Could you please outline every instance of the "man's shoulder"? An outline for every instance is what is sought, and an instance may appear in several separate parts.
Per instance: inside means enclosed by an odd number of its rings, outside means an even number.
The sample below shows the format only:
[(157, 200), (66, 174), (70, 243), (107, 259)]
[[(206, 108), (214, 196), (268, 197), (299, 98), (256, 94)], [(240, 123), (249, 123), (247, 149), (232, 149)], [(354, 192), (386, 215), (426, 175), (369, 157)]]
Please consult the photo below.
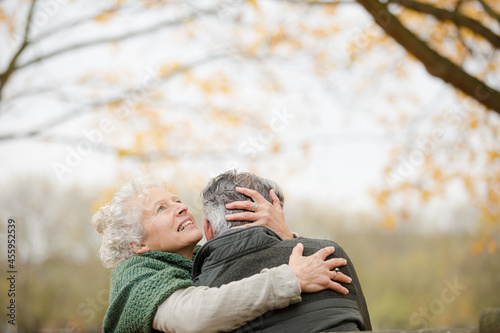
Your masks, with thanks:
[(298, 237), (293, 239), (285, 240), (281, 242), (281, 246), (294, 246), (299, 243), (303, 244), (305, 248), (309, 247), (314, 248), (321, 248), (329, 246), (333, 246), (337, 249), (338, 247), (340, 250), (341, 246), (338, 243), (332, 240), (326, 239), (312, 238), (302, 237)]
[(327, 239), (311, 238), (303, 237), (299, 237), (293, 239), (285, 240), (274, 246), (275, 247), (285, 247), (292, 248), (299, 243), (302, 243), (304, 246), (304, 250), (303, 255), (310, 255), (325, 247), (333, 246), (335, 248), (334, 257), (345, 257), (347, 254), (343, 248), (336, 242), (332, 240)]

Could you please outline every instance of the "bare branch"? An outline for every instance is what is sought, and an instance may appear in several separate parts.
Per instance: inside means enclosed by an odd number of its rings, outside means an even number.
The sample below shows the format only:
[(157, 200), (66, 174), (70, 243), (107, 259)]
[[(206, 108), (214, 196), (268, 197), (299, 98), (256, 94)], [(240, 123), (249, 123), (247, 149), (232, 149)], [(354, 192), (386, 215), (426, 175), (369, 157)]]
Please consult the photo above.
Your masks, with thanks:
[[(466, 42), (462, 35), (462, 31), (461, 29), (457, 29), (457, 33), (456, 37), (460, 42), (469, 55), (474, 55), (474, 51)], [(460, 8), (463, 4), (463, 0), (458, 0), (456, 4), (455, 5), (454, 11), (455, 13), (459, 13)], [(466, 55), (464, 52), (459, 62), (461, 65), (465, 61)]]
[[(457, 38), (463, 46), (469, 55), (475, 56), (474, 55), (475, 53), (473, 49), (467, 44), (462, 35), (462, 33), (459, 29), (457, 33)], [(464, 52), (462, 59), (460, 61), (463, 65), (463, 63), (465, 60), (466, 55)]]
[(52, 92), (56, 89), (52, 86), (51, 86), (46, 85), (42, 87), (38, 87), (30, 89), (25, 89), (9, 96), (8, 98), (5, 98), (0, 106), (0, 114), (4, 113), (1, 109), (6, 104), (15, 102), (17, 99), (35, 95), (39, 95)]
[(159, 23), (143, 29), (115, 36), (102, 38), (88, 41), (64, 47), (47, 54), (31, 60), (15, 67), (16, 71), (29, 66), (35, 63), (75, 50), (107, 43), (126, 40), (137, 37), (160, 30), (162, 28), (178, 26), (190, 21), (202, 14), (208, 15), (217, 13), (217, 9), (210, 9), (208, 10), (200, 11), (196, 13), (193, 13), (183, 18), (176, 20), (166, 20)]
[(357, 0), (372, 16), (377, 24), (390, 36), (423, 64), (431, 75), (438, 77), (462, 91), (466, 94), (474, 98), (482, 104), (500, 114), (500, 92), (489, 86), (484, 82), (472, 76), (466, 72), (459, 66), (441, 55), (431, 48), (423, 41), (405, 27), (395, 16), (391, 14), (386, 5), (376, 0)]
[(44, 39), (49, 37), (62, 31), (63, 31), (79, 26), (80, 24), (87, 23), (91, 20), (96, 17), (96, 14), (92, 14), (87, 16), (81, 17), (77, 19), (70, 22), (64, 23), (57, 26), (51, 29), (32, 38), (31, 43), (32, 45), (39, 42)]
[(99, 14), (94, 13), (90, 15), (84, 16), (73, 20), (69, 22), (65, 22), (49, 30), (42, 33), (37, 36), (32, 36), (30, 43), (32, 45), (39, 42), (44, 39), (56, 34), (62, 31), (65, 31), (78, 26), (82, 24), (87, 23), (93, 19), (101, 13), (113, 11), (125, 10), (126, 8), (121, 6), (117, 8), (117, 5), (113, 5), (107, 9), (99, 12)]
[(478, 1), (483, 7), (488, 14), (496, 20), (497, 20), (500, 25), (500, 14), (495, 12), (484, 0), (478, 0)]
[(412, 10), (422, 13), (429, 14), (441, 21), (449, 21), (454, 23), (458, 27), (462, 26), (483, 37), (491, 43), (495, 48), (500, 49), (500, 36), (499, 36), (483, 25), (478, 21), (462, 14), (457, 11), (451, 11), (433, 6), (433, 5), (412, 0), (388, 0), (389, 3), (395, 3)]
[(16, 69), (16, 64), (19, 57), (25, 49), (29, 44), (29, 31), (35, 6), (37, 0), (32, 0), (30, 8), (28, 14), (27, 22), (26, 23), (24, 37), (20, 47), (19, 48), (12, 58), (7, 68), (0, 76), (0, 101), (2, 97), (2, 92), (5, 85), (9, 79), (9, 78)]
[(37, 136), (50, 129), (68, 120), (83, 114), (86, 112), (87, 108), (77, 108), (64, 114), (54, 119), (48, 121), (40, 125), (35, 129), (22, 133), (14, 133), (2, 135), (0, 137), (0, 141), (5, 141), (17, 139), (27, 138)]
[[(48, 130), (78, 116), (83, 115), (96, 108), (112, 104), (118, 102), (123, 102), (127, 100), (132, 100), (144, 94), (147, 87), (141, 85), (127, 90), (116, 96), (97, 101), (83, 107), (79, 107), (67, 112), (62, 115), (37, 126), (37, 128), (21, 133), (11, 133), (0, 136), (0, 141), (4, 141), (34, 137), (43, 134)], [(177, 68), (164, 77), (158, 78), (159, 84), (171, 79), (187, 71), (205, 64), (222, 58), (222, 55), (214, 55), (199, 60), (187, 65)]]

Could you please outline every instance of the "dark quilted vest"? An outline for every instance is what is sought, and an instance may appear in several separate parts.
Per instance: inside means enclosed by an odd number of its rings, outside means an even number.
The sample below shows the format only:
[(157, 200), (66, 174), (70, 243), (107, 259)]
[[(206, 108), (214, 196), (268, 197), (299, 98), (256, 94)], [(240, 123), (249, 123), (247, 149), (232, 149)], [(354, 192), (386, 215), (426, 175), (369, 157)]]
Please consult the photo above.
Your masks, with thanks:
[(301, 302), (283, 309), (270, 311), (241, 327), (234, 332), (322, 332), (365, 330), (371, 330), (371, 325), (365, 299), (353, 265), (345, 252), (337, 243), (327, 240), (300, 238), (284, 241), (272, 231), (264, 227), (257, 226), (231, 232), (213, 239), (202, 246), (195, 259), (193, 269), (193, 278), (195, 285), (216, 287), (257, 274), (263, 269), (287, 264), (293, 248), (297, 243), (302, 243), (304, 247), (304, 255), (308, 256), (327, 246), (335, 246), (335, 253), (327, 259), (337, 257), (346, 258), (349, 264), (339, 269), (354, 280), (350, 284), (343, 284), (349, 291), (349, 295), (343, 295), (331, 290), (326, 290), (315, 293), (303, 293)]

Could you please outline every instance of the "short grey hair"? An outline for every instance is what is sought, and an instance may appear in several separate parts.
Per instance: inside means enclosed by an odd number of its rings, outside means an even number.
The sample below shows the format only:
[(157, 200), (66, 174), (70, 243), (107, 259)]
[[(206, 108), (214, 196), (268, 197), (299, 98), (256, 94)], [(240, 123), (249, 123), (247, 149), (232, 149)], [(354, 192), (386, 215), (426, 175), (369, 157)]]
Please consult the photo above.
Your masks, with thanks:
[(100, 257), (104, 266), (108, 268), (114, 267), (123, 261), (135, 255), (130, 247), (129, 243), (140, 244), (145, 240), (146, 233), (142, 223), (142, 216), (144, 209), (142, 205), (143, 199), (147, 199), (150, 188), (166, 188), (166, 184), (145, 173), (141, 173), (132, 177), (115, 192), (110, 202), (101, 207), (92, 217), (92, 223), (98, 233), (102, 235), (102, 241), (100, 249)]
[(235, 187), (245, 187), (255, 190), (272, 203), (269, 191), (273, 188), (280, 201), (282, 207), (284, 203), (284, 196), (278, 184), (268, 179), (246, 172), (239, 172), (235, 170), (229, 170), (210, 180), (201, 193), (203, 206), (203, 215), (210, 223), (216, 237), (227, 231), (232, 227), (250, 223), (249, 221), (226, 221), (225, 215), (248, 211), (244, 210), (227, 210), (224, 205), (234, 201), (252, 201), (251, 198), (236, 191)]

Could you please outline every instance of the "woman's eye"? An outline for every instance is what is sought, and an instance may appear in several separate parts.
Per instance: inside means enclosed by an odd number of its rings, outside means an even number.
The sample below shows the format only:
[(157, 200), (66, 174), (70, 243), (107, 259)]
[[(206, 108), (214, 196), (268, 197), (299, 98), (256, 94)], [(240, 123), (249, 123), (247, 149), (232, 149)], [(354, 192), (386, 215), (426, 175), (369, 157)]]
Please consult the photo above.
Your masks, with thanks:
[(166, 207), (162, 205), (162, 207), (161, 205), (158, 209), (158, 212), (160, 212), (166, 209)]

